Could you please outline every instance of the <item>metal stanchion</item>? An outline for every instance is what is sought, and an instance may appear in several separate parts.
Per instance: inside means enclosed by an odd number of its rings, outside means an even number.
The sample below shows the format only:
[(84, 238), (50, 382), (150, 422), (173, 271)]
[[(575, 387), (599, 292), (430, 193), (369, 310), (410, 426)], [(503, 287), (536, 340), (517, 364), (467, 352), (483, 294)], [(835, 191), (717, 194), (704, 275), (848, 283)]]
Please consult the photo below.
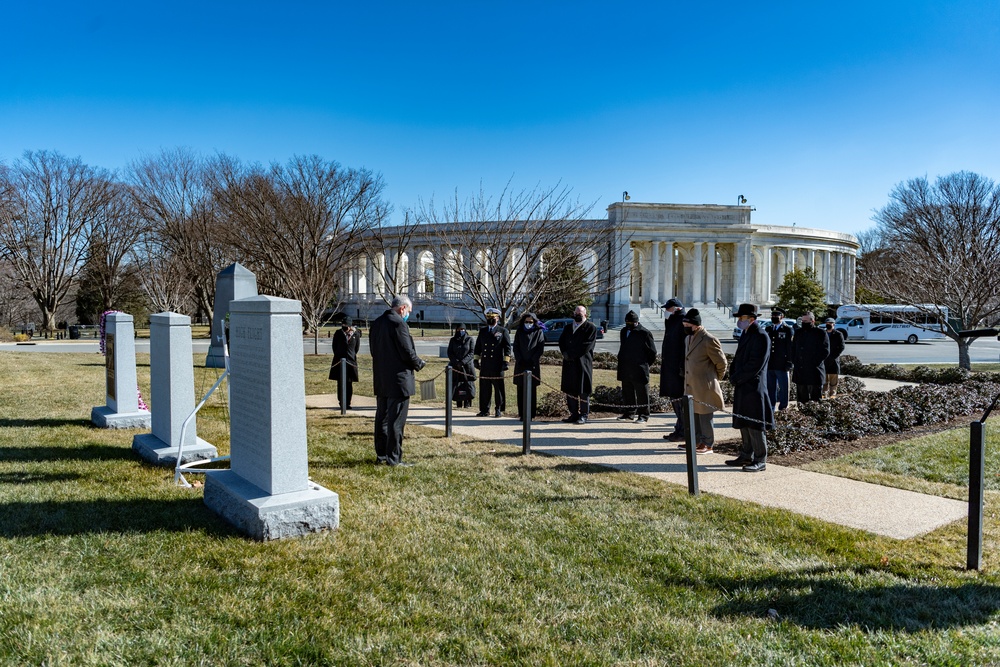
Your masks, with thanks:
[(697, 466), (694, 401), (693, 396), (687, 394), (684, 398), (684, 403), (686, 427), (686, 438), (687, 448), (686, 453), (688, 486), (690, 495), (698, 496), (699, 492)]
[(522, 454), (526, 455), (531, 453), (531, 410), (533, 386), (533, 377), (530, 370), (525, 372), (522, 376), (523, 390), (522, 395), (524, 400), (521, 409), (523, 423), (522, 440)]
[(967, 569), (974, 570), (981, 570), (982, 560), (983, 532), (985, 447), (985, 424), (980, 421), (973, 421), (970, 427), (969, 497), (967, 551)]
[(445, 368), (445, 437), (452, 437), (453, 389), (453, 370), (450, 364)]
[(340, 370), (340, 411), (341, 415), (346, 415), (347, 397), (347, 364), (346, 359), (341, 359), (340, 362), (341, 367)]

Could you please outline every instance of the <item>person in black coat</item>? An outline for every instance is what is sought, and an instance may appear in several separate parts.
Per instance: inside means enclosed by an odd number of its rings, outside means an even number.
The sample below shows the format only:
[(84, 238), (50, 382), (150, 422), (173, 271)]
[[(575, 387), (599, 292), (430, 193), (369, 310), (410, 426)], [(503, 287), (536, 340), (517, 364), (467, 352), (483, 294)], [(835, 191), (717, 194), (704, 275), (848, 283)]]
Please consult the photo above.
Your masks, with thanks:
[(511, 343), (508, 329), (499, 324), (500, 311), (494, 308), (489, 308), (485, 311), (486, 325), (479, 330), (474, 349), (474, 366), (480, 370), (480, 411), (477, 416), (490, 416), (491, 393), (495, 395), (495, 410), (494, 417), (500, 417), (506, 408), (506, 397), (504, 375), (508, 369), (511, 351)]
[(587, 320), (587, 309), (581, 305), (576, 307), (573, 318), (574, 322), (563, 328), (558, 342), (563, 358), (561, 378), (561, 389), (567, 396), (567, 404), (571, 415), (562, 421), (566, 423), (585, 424), (589, 415), (589, 399), (592, 392), (593, 372), (593, 356), (597, 334), (597, 326)]
[(537, 319), (533, 313), (528, 312), (523, 315), (519, 324), (515, 331), (513, 346), (513, 354), (515, 362), (514, 371), (514, 381), (517, 392), (517, 410), (519, 419), (524, 420), (524, 395), (526, 374), (530, 372), (532, 379), (532, 387), (530, 411), (530, 419), (535, 419), (537, 411), (537, 401), (538, 387), (540, 383), (540, 360), (544, 350), (545, 341), (544, 332), (538, 324)]
[(375, 437), (376, 463), (384, 463), (392, 466), (405, 465), (402, 460), (402, 447), (403, 433), (408, 411), (409, 399), (415, 392), (415, 381), (414, 372), (424, 368), (425, 362), (417, 355), (407, 322), (412, 309), (412, 303), (408, 297), (398, 295), (391, 300), (390, 308), (372, 322), (369, 332), (373, 369), (373, 387), (377, 402), (375, 421)]
[(738, 319), (737, 326), (742, 331), (730, 370), (730, 381), (734, 388), (733, 407), (733, 426), (740, 430), (742, 440), (740, 453), (737, 458), (724, 462), (731, 466), (741, 466), (745, 472), (759, 472), (766, 469), (767, 446), (765, 430), (774, 427), (772, 404), (767, 393), (767, 373), (770, 350), (769, 336), (761, 330), (757, 323), (758, 314), (754, 304), (739, 304), (736, 315)]
[(792, 381), (796, 384), (797, 400), (801, 403), (820, 400), (826, 376), (825, 362), (830, 352), (830, 341), (825, 331), (816, 327), (813, 312), (806, 312), (801, 319), (801, 328), (796, 332), (792, 342), (792, 356), (793, 370)]
[(449, 340), (448, 353), (449, 363), (453, 370), (453, 398), (458, 408), (466, 408), (471, 407), (475, 392), (474, 341), (467, 333), (465, 324), (457, 323), (454, 328), (454, 336)]
[(625, 421), (647, 422), (649, 417), (649, 392), (650, 364), (654, 362), (656, 357), (656, 348), (652, 333), (640, 324), (638, 315), (630, 310), (625, 316), (625, 326), (620, 333), (620, 348), (618, 354), (617, 378), (622, 384), (622, 401), (625, 406), (623, 414), (617, 419)]
[(789, 398), (789, 373), (793, 368), (791, 353), (794, 330), (792, 326), (784, 320), (785, 311), (779, 308), (771, 308), (771, 324), (767, 327), (766, 331), (771, 343), (767, 374), (767, 389), (773, 410), (782, 410), (788, 408)]
[[(679, 400), (684, 394), (684, 370), (686, 333), (683, 325), (684, 309), (680, 300), (671, 297), (663, 307), (669, 315), (665, 320), (664, 333), (661, 349), (661, 362), (659, 396)], [(662, 436), (667, 440), (674, 442), (685, 442), (685, 429), (681, 413), (680, 404), (671, 401), (676, 418), (672, 433)]]
[[(359, 376), (357, 364), (357, 353), (360, 347), (361, 333), (353, 325), (353, 319), (347, 315), (343, 321), (341, 329), (334, 333), (332, 340), (333, 359), (329, 375), (329, 379), (337, 381), (337, 390), (338, 402), (345, 401), (341, 406), (351, 410), (351, 402), (353, 394), (353, 384), (359, 380)], [(341, 387), (341, 364), (346, 365), (346, 387)]]
[(845, 350), (846, 346), (842, 333), (835, 329), (835, 320), (832, 318), (827, 318), (825, 322), (825, 330), (829, 339), (830, 347), (830, 351), (829, 355), (825, 361), (826, 383), (824, 390), (824, 395), (829, 398), (835, 398), (837, 394), (837, 388), (839, 383), (840, 365), (839, 358)]

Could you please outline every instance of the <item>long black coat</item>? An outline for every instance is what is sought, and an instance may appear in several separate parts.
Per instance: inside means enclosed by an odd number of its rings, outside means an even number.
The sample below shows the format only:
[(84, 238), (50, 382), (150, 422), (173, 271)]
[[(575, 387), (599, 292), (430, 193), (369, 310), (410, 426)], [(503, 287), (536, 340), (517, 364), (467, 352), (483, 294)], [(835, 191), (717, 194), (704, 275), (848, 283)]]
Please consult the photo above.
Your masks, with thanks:
[(357, 353), (360, 347), (361, 332), (357, 329), (353, 329), (349, 337), (342, 328), (333, 334), (332, 342), (333, 358), (329, 376), (329, 380), (340, 380), (341, 369), (338, 363), (342, 360), (346, 361), (347, 371), (347, 379), (350, 383), (359, 381), (357, 362)]
[[(774, 428), (773, 410), (767, 392), (767, 373), (771, 342), (768, 335), (754, 323), (740, 336), (730, 372), (730, 381), (734, 388), (733, 409), (734, 416), (733, 428), (749, 428), (759, 430)], [(761, 420), (764, 424), (752, 420)], [(743, 420), (740, 416), (748, 418)]]
[(423, 368), (425, 363), (416, 353), (414, 343), (407, 324), (398, 313), (392, 310), (388, 310), (373, 321), (369, 330), (370, 342), (370, 350), (373, 360), (373, 382), (375, 395), (386, 397), (409, 397), (415, 393), (415, 383), (414, 372)]
[(463, 336), (454, 335), (449, 341), (448, 352), (449, 363), (453, 369), (453, 380), (456, 384), (460, 382), (473, 382), (476, 376), (473, 362), (474, 356), (474, 339), (467, 334)]
[(835, 329), (827, 332), (830, 345), (830, 351), (828, 356), (825, 361), (825, 369), (827, 374), (840, 374), (840, 365), (839, 358), (846, 348), (845, 342), (841, 333)]
[(650, 376), (650, 364), (654, 362), (656, 357), (656, 349), (652, 333), (640, 324), (633, 329), (623, 328), (620, 333), (620, 346), (618, 358), (617, 380), (622, 381), (627, 381), (640, 385), (648, 384)]
[(804, 385), (824, 385), (826, 372), (825, 361), (830, 351), (830, 343), (825, 331), (815, 327), (802, 327), (796, 332), (792, 342), (792, 361), (794, 366), (792, 376), (793, 383)]
[(514, 373), (514, 384), (521, 384), (524, 378), (520, 374), (526, 371), (533, 373), (533, 386), (538, 386), (540, 382), (540, 359), (544, 351), (544, 332), (537, 324), (529, 332), (521, 325), (515, 331), (513, 346), (513, 354), (515, 362)]
[(684, 315), (678, 309), (665, 320), (665, 328), (661, 351), (661, 367), (659, 396), (664, 397), (676, 398), (684, 395), (685, 332), (682, 320)]
[(561, 391), (573, 396), (588, 396), (592, 393), (593, 371), (593, 355), (596, 342), (597, 328), (593, 323), (588, 320), (579, 325), (575, 333), (572, 324), (566, 324), (559, 338), (559, 348), (563, 355), (561, 382)]
[(474, 355), (479, 358), (481, 375), (489, 377), (500, 377), (503, 373), (503, 365), (508, 362), (511, 352), (511, 343), (508, 330), (504, 326), (494, 325), (492, 332), (488, 326), (482, 327), (479, 331), (475, 342)]

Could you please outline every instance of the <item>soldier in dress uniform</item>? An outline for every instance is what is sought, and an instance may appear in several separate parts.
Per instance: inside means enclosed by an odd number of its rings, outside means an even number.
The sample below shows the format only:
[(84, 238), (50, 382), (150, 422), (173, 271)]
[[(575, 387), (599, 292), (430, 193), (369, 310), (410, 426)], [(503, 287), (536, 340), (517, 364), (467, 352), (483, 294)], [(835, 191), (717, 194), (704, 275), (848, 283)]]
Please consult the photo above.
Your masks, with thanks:
[(495, 393), (495, 408), (494, 417), (500, 417), (506, 407), (505, 385), (503, 376), (508, 369), (512, 347), (509, 332), (505, 327), (499, 324), (500, 311), (494, 307), (485, 310), (486, 324), (478, 332), (474, 350), (474, 365), (480, 372), (480, 411), (477, 416), (489, 416), (490, 412), (491, 395)]
[(794, 328), (784, 320), (785, 311), (779, 308), (771, 308), (771, 323), (765, 328), (770, 340), (770, 347), (767, 374), (767, 391), (772, 407), (775, 411), (786, 409), (789, 403), (789, 373), (793, 367), (791, 355), (792, 342), (794, 334)]

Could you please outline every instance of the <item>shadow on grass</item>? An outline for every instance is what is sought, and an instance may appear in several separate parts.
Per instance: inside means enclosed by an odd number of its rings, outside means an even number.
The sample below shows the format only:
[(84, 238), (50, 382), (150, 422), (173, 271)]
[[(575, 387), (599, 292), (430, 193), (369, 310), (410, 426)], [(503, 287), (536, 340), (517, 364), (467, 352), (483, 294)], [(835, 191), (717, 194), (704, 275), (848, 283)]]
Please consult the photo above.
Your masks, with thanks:
[(135, 459), (136, 457), (132, 449), (126, 446), (117, 446), (92, 444), (81, 446), (68, 446), (64, 447), (52, 446), (0, 447), (0, 461), (47, 461), (70, 460), (114, 460)]
[(83, 476), (75, 473), (39, 473), (17, 472), (12, 472), (8, 473), (0, 473), (0, 483), (5, 484), (28, 484), (73, 481), (79, 479)]
[(4, 520), (0, 527), (0, 537), (19, 537), (57, 535), (72, 535), (96, 533), (137, 533), (167, 531), (179, 532), (202, 531), (211, 535), (225, 536), (239, 534), (206, 507), (199, 495), (199, 498), (163, 500), (146, 499), (21, 502), (1, 503), (0, 508)]
[(72, 426), (78, 426), (89, 427), (93, 423), (88, 419), (64, 419), (45, 418), (41, 419), (0, 419), (0, 427), (41, 428)]
[[(875, 568), (858, 568), (852, 571), (822, 569), (787, 575), (777, 575), (755, 579), (721, 578), (708, 583), (724, 591), (737, 592), (731, 599), (713, 610), (719, 616), (767, 616), (768, 609), (777, 610), (780, 619), (806, 628), (823, 630), (852, 627), (868, 632), (885, 631), (919, 632), (925, 630), (979, 625), (990, 621), (1000, 608), (1000, 586), (970, 582), (956, 587), (925, 585), (910, 585), (902, 581), (880, 585), (888, 573)], [(749, 590), (748, 600), (738, 592)]]

